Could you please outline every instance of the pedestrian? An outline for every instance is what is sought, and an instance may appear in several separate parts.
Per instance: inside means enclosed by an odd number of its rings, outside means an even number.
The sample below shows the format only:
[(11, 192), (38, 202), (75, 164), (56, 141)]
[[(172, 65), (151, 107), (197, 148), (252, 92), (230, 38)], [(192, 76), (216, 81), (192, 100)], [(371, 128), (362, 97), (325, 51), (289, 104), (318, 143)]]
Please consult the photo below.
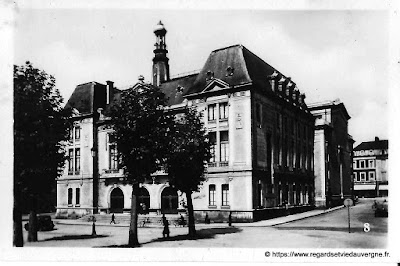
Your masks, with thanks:
[(116, 224), (115, 219), (115, 217), (114, 212), (111, 217), (110, 225), (111, 224), (113, 223)]
[(375, 209), (377, 208), (378, 204), (376, 200), (375, 199), (372, 207), (372, 209), (376, 210)]
[(180, 226), (185, 226), (186, 224), (184, 217), (183, 218), (182, 214), (180, 214), (179, 223)]
[(169, 238), (169, 233), (170, 235), (169, 228), (169, 223), (165, 216), (165, 214), (163, 214), (162, 218), (163, 226), (164, 226), (163, 233), (163, 238), (165, 238), (165, 237)]
[(228, 225), (231, 226), (232, 224), (232, 212), (230, 212), (228, 218)]
[(210, 224), (210, 220), (208, 216), (208, 213), (206, 213), (205, 220), (205, 224)]

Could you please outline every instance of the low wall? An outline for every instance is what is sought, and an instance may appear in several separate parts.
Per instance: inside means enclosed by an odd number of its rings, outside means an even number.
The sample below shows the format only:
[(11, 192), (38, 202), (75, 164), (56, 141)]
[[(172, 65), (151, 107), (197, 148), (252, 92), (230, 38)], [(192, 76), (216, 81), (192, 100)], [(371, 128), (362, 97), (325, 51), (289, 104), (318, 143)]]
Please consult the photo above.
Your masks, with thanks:
[(289, 215), (309, 211), (314, 209), (314, 206), (308, 205), (305, 205), (301, 206), (295, 206), (281, 207), (277, 207), (261, 209), (254, 210), (253, 221), (267, 220), (270, 219)]
[(196, 223), (206, 223), (206, 215), (207, 215), (210, 222), (211, 223), (219, 223), (228, 222), (230, 212), (231, 214), (232, 222), (252, 222), (253, 220), (253, 211), (241, 211), (219, 210), (195, 210), (194, 212), (194, 216)]
[(58, 219), (78, 219), (86, 215), (92, 214), (93, 213), (93, 209), (91, 208), (70, 208), (66, 207), (64, 208), (57, 208), (55, 216)]

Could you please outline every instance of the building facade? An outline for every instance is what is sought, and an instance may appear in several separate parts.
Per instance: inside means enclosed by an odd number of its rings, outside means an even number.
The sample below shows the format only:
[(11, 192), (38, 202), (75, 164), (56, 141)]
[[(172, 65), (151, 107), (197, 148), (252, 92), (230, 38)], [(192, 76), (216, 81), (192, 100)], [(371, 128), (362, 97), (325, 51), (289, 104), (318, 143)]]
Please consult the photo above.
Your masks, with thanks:
[(354, 148), (353, 164), (354, 192), (357, 197), (382, 197), (388, 196), (388, 176), (387, 172), (388, 168), (388, 140), (381, 140), (376, 136), (374, 141), (363, 142)]
[(354, 140), (348, 133), (348, 121), (350, 117), (343, 103), (338, 100), (310, 104), (309, 108), (315, 119), (314, 158), (315, 184), (315, 199), (316, 207), (331, 207), (341, 205), (345, 198), (352, 198), (353, 190), (352, 165), (352, 153)]
[[(207, 167), (207, 176), (199, 191), (192, 194), (196, 219), (202, 219), (206, 216), (215, 221), (226, 220), (230, 212), (236, 221), (252, 221), (310, 209), (314, 207), (314, 119), (305, 102), (305, 95), (298, 90), (294, 82), (241, 45), (236, 45), (214, 50), (199, 72), (170, 79), (164, 27), (160, 21), (155, 30), (156, 42), (154, 51), (152, 85), (141, 79), (129, 89), (137, 89), (143, 86), (160, 86), (168, 99), (168, 109), (177, 111), (186, 106), (194, 106), (201, 112), (213, 146), (212, 151), (213, 155)], [(70, 158), (63, 176), (58, 179), (58, 216), (81, 216), (95, 212), (105, 212), (128, 211), (132, 189), (125, 179), (116, 159), (117, 148), (110, 137), (110, 120), (104, 115), (111, 104), (119, 100), (121, 91), (113, 87), (112, 81), (106, 84), (92, 83), (78, 85), (67, 104), (75, 110), (73, 133), (79, 128), (81, 138), (71, 140), (69, 147)], [(186, 196), (169, 185), (167, 174), (159, 172), (154, 174), (141, 185), (139, 200), (145, 212), (160, 213), (174, 213), (185, 210)]]

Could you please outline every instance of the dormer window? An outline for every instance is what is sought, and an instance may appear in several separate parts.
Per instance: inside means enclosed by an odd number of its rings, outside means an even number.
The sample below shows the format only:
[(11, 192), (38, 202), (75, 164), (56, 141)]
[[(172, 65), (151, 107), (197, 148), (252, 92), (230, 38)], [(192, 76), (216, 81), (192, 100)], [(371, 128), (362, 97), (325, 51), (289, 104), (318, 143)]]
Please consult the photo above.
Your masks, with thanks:
[(234, 68), (230, 66), (228, 66), (226, 70), (227, 72), (226, 76), (233, 76), (234, 72)]
[(179, 85), (178, 85), (176, 89), (177, 91), (177, 93), (183, 93), (184, 87), (183, 87)]
[(206, 77), (206, 81), (209, 81), (213, 79), (214, 77), (214, 73), (211, 71), (207, 71)]

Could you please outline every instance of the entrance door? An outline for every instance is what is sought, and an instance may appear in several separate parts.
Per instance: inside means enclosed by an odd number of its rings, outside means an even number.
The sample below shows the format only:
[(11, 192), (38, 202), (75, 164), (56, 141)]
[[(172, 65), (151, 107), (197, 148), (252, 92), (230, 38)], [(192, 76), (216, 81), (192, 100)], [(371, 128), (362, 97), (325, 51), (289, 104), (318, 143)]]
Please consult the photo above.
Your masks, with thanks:
[(149, 212), (150, 202), (150, 197), (149, 193), (147, 189), (143, 187), (142, 186), (139, 190), (138, 198), (139, 206), (139, 213), (146, 214)]
[(161, 196), (161, 211), (166, 214), (169, 213), (176, 213), (178, 212), (177, 207), (178, 209), (178, 196), (177, 192), (174, 188), (170, 187), (167, 187), (162, 191)]
[(111, 193), (110, 198), (110, 212), (118, 213), (122, 213), (123, 212), (124, 204), (124, 196), (122, 190), (119, 188), (114, 188)]

